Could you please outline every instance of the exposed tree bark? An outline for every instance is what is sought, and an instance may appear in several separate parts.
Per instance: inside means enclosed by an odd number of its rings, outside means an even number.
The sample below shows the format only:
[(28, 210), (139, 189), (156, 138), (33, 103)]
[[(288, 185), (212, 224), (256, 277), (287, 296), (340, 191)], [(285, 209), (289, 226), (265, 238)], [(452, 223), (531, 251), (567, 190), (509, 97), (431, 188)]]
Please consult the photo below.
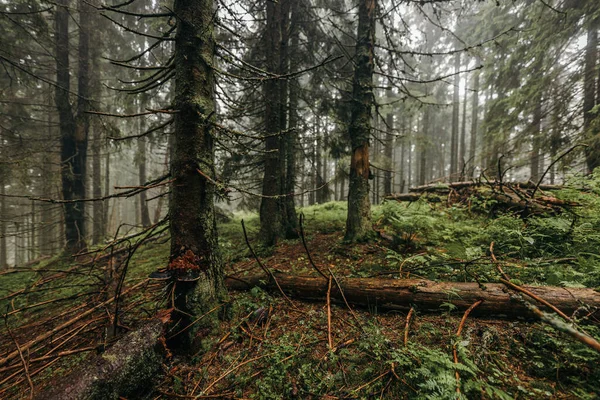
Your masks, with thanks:
[[(260, 238), (264, 245), (271, 246), (275, 244), (281, 233), (281, 217), (279, 201), (281, 179), (280, 146), (280, 106), (280, 94), (278, 80), (269, 78), (264, 84), (265, 108), (265, 131), (268, 136), (265, 140), (264, 173), (261, 203), (260, 208)], [(281, 3), (268, 1), (266, 5), (267, 9), (266, 48), (267, 71), (277, 73), (279, 68), (281, 36), (280, 24), (281, 20)]]
[(595, 22), (590, 22), (587, 32), (587, 45), (585, 50), (584, 71), (584, 80), (583, 84), (584, 88), (583, 98), (584, 136), (588, 141), (588, 146), (585, 151), (586, 155), (586, 161), (589, 173), (593, 171), (596, 167), (600, 166), (600, 141), (597, 137), (592, 126), (592, 122), (596, 116), (590, 112), (595, 107), (596, 85), (596, 78), (598, 35), (597, 27)]
[[(186, 327), (197, 317), (212, 309), (225, 295), (222, 274), (222, 263), (219, 251), (214, 207), (215, 187), (205, 176), (215, 179), (213, 125), (209, 119), (215, 116), (215, 85), (213, 65), (215, 61), (214, 12), (214, 0), (201, 0), (195, 1), (175, 0), (174, 13), (177, 17), (177, 30), (175, 40), (175, 108), (180, 111), (175, 115), (175, 132), (173, 137), (171, 157), (171, 174), (173, 181), (169, 206), (171, 242), (169, 269), (177, 280), (174, 284), (174, 305), (178, 311), (172, 318), (179, 327)], [(200, 343), (196, 340), (202, 338), (216, 323), (216, 314), (211, 314), (175, 338), (173, 342), (174, 348), (189, 352)], [(187, 279), (190, 274), (196, 275), (193, 282)]]
[(372, 227), (369, 197), (369, 180), (370, 176), (369, 151), (369, 139), (371, 131), (373, 96), (374, 49), (375, 39), (375, 20), (376, 0), (361, 0), (359, 7), (359, 20), (358, 24), (353, 85), (352, 112), (349, 134), (351, 143), (351, 155), (347, 218), (345, 238), (346, 242), (354, 242), (368, 240), (372, 234)]
[[(349, 303), (365, 307), (375, 307), (379, 309), (408, 310), (414, 305), (424, 312), (440, 312), (440, 305), (448, 302), (457, 307), (457, 311), (464, 311), (476, 301), (483, 299), (483, 302), (475, 315), (489, 317), (525, 318), (531, 316), (526, 306), (521, 302), (511, 299), (511, 295), (504, 284), (486, 283), (484, 289), (477, 283), (451, 282), (435, 282), (426, 280), (406, 279), (360, 278), (346, 278), (339, 281), (345, 296)], [(593, 289), (568, 288), (543, 286), (522, 286), (528, 290), (557, 307), (566, 314), (570, 314), (581, 308), (581, 303), (589, 305), (592, 309), (600, 307), (600, 294)], [(320, 277), (311, 277), (282, 274), (275, 274), (277, 281), (282, 290), (289, 296), (307, 300), (323, 301), (327, 293), (328, 281)], [(265, 282), (264, 276), (258, 275), (236, 279), (227, 279), (226, 284), (230, 289), (243, 290), (256, 286), (264, 287), (273, 291), (279, 291), (275, 282)], [(344, 300), (338, 288), (331, 287), (331, 300), (343, 304)], [(456, 293), (455, 297), (450, 293)]]

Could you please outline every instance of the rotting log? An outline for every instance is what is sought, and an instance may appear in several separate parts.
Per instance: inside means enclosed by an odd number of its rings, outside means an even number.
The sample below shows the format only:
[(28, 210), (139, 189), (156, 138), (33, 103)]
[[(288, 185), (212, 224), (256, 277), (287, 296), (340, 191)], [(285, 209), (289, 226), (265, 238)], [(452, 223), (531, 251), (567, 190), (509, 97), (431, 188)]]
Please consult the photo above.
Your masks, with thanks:
[[(414, 305), (422, 312), (440, 312), (442, 303), (451, 303), (460, 311), (466, 310), (475, 302), (483, 300), (482, 304), (473, 311), (473, 316), (506, 318), (510, 319), (534, 317), (525, 305), (512, 297), (514, 293), (501, 284), (487, 283), (480, 287), (478, 283), (452, 282), (435, 282), (426, 280), (370, 278), (348, 278), (340, 280), (346, 300), (353, 305), (384, 310), (408, 310)], [(566, 288), (546, 286), (522, 286), (528, 290), (557, 307), (568, 315), (572, 314), (584, 304), (592, 308), (600, 316), (600, 293), (593, 289), (581, 288)], [(289, 296), (304, 300), (323, 301), (327, 296), (328, 281), (322, 277), (297, 276), (279, 273), (274, 275), (282, 290)], [(245, 290), (257, 286), (270, 290), (278, 291), (277, 286), (262, 275), (246, 277), (228, 277), (225, 282), (230, 290)], [(343, 299), (338, 288), (334, 286), (331, 291), (331, 301), (343, 304)], [(546, 308), (540, 305), (541, 310)]]
[(36, 392), (35, 400), (73, 400), (94, 399), (101, 400), (128, 397), (133, 395), (138, 396), (151, 388), (153, 379), (161, 368), (164, 352), (162, 340), (165, 321), (160, 319), (153, 319), (138, 329), (130, 332), (124, 336), (105, 352), (85, 362), (68, 374), (52, 382), (51, 386)]

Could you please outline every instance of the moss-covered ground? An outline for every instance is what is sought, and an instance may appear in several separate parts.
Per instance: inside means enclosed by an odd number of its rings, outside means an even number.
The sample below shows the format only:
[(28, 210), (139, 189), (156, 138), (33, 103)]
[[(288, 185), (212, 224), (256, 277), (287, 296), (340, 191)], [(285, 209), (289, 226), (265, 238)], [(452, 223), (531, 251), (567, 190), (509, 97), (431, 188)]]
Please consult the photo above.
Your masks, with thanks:
[[(600, 397), (600, 354), (540, 322), (468, 318), (460, 338), (455, 335), (463, 313), (454, 310), (451, 300), (440, 305), (439, 313), (423, 314), (416, 308), (408, 325), (406, 313), (380, 311), (375, 304), (363, 310), (331, 305), (331, 329), (326, 304), (288, 300), (257, 288), (244, 292), (231, 292), (220, 330), (207, 339), (209, 350), (189, 358), (173, 358), (166, 361), (163, 374), (156, 377), (152, 398), (311, 399), (392, 399), (521, 398), (525, 399), (562, 398), (593, 399)], [(516, 283), (600, 288), (600, 201), (594, 191), (564, 190), (556, 196), (582, 204), (569, 212), (523, 218), (511, 213), (492, 213), (494, 203), (475, 200), (464, 204), (388, 202), (373, 208), (373, 217), (380, 239), (368, 244), (348, 245), (342, 242), (346, 211), (345, 203), (336, 202), (304, 208), (306, 239), (316, 264), (329, 267), (337, 277), (417, 277), (448, 281), (498, 282), (499, 276), (491, 261), (490, 244), (503, 269)], [(120, 277), (128, 264), (123, 285), (125, 289), (145, 280), (154, 271), (166, 265), (168, 254), (168, 237), (160, 236), (139, 247), (128, 262), (128, 251), (94, 262), (91, 255), (75, 259), (59, 256), (0, 274), (0, 310), (7, 315), (0, 329), (0, 358), (7, 356), (19, 344), (21, 348), (36, 337), (113, 296), (115, 288), (105, 283), (111, 272)], [(98, 352), (128, 330), (155, 314), (167, 298), (162, 281), (149, 281), (117, 301), (109, 303), (61, 331), (22, 352), (36, 393), (43, 393), (44, 386)], [(315, 274), (300, 240), (281, 241), (275, 248), (260, 248), (257, 243), (258, 219), (255, 214), (237, 214), (230, 221), (219, 224), (220, 242), (226, 274), (240, 276), (261, 273), (245, 244), (240, 221), (244, 218), (250, 238), (264, 264), (272, 269), (300, 275)], [(0, 366), (0, 398), (26, 398), (30, 391), (20, 357), (16, 357), (5, 367)], [(578, 314), (577, 328), (600, 339), (598, 315), (591, 310)], [(82, 349), (73, 355), (51, 358), (58, 353)], [(457, 347), (459, 363), (454, 363), (452, 347)], [(119, 315), (116, 329), (113, 325), (115, 312)]]

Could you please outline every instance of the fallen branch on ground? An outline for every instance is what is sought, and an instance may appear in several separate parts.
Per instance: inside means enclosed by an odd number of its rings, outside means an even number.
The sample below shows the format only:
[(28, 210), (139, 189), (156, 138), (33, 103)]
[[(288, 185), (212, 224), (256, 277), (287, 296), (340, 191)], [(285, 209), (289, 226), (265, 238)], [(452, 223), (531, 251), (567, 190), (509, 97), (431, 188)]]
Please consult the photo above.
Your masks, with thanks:
[[(534, 317), (526, 306), (513, 300), (503, 284), (485, 283), (485, 290), (477, 283), (451, 282), (438, 282), (411, 279), (347, 278), (338, 280), (348, 303), (370, 308), (404, 310), (408, 311), (413, 304), (421, 312), (440, 312), (440, 304), (450, 302), (460, 311), (464, 311), (479, 299), (485, 302), (474, 311), (474, 315), (490, 317), (521, 318)], [(600, 315), (600, 294), (592, 289), (533, 286), (522, 286), (527, 290), (562, 309), (567, 314), (572, 313), (584, 304), (597, 309)], [(326, 299), (328, 284), (320, 277), (297, 276), (286, 274), (276, 274), (279, 286), (288, 296), (308, 300), (322, 301)], [(279, 290), (274, 283), (264, 282), (264, 274), (240, 278), (227, 278), (226, 283), (229, 289), (238, 290), (246, 290), (258, 286), (272, 291)], [(336, 286), (332, 286), (330, 301), (345, 304), (340, 292)]]

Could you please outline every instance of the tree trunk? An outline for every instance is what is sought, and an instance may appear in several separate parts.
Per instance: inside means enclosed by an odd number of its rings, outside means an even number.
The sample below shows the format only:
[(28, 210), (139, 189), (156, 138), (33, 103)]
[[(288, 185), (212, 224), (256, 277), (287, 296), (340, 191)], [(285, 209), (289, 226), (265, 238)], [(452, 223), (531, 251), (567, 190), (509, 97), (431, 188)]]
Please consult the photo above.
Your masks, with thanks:
[(451, 145), (450, 146), (450, 180), (451, 182), (457, 179), (458, 169), (459, 145), (459, 124), (460, 102), (459, 90), (460, 82), (459, 69), (460, 71), (460, 52), (455, 54), (454, 65), (454, 84), (453, 97), (452, 120)]
[[(137, 139), (138, 151), (138, 165), (139, 185), (141, 186), (145, 185), (147, 181), (146, 166), (146, 136), (141, 136)], [(150, 215), (147, 200), (146, 191), (142, 191), (139, 196), (139, 203), (141, 220), (141, 224), (143, 227), (147, 227), (151, 225)], [(143, 117), (140, 120), (140, 135), (142, 135), (146, 130), (146, 126)], [(143, 95), (142, 94), (140, 103), (146, 104), (147, 96)]]
[[(394, 117), (392, 108), (389, 105), (390, 108), (387, 113), (386, 118), (386, 133), (384, 154), (386, 159), (384, 166), (385, 169), (384, 174), (384, 196), (391, 194), (393, 190), (392, 170), (394, 170), (393, 156), (394, 154), (394, 136), (393, 132), (394, 126)], [(390, 100), (393, 94), (391, 90), (388, 90), (387, 96)], [(402, 166), (400, 166), (400, 171), (402, 170)]]
[[(78, 203), (73, 200), (82, 199), (85, 195), (84, 185), (85, 175), (86, 136), (85, 117), (76, 121), (69, 98), (70, 89), (69, 52), (69, 14), (67, 10), (68, 0), (58, 0), (55, 15), (56, 64), (57, 70), (55, 101), (58, 110), (61, 140), (61, 174), (63, 199), (67, 201), (64, 206), (66, 249), (74, 253), (85, 247), (84, 215), (84, 203)], [(78, 92), (84, 98), (79, 100), (78, 107), (84, 107), (84, 103), (87, 96), (85, 74), (86, 74), (87, 50), (86, 33), (80, 33), (80, 54), (80, 58), (79, 82), (80, 86)], [(86, 28), (82, 25), (80, 31), (86, 32)]]
[(371, 131), (373, 98), (374, 47), (375, 41), (375, 20), (376, 0), (361, 0), (359, 8), (355, 64), (353, 83), (352, 111), (349, 133), (352, 148), (350, 168), (347, 221), (346, 226), (345, 241), (354, 242), (368, 240), (372, 234), (372, 227), (369, 197), (369, 179), (371, 174), (369, 160), (369, 139)]
[[(215, 179), (213, 125), (209, 118), (214, 118), (215, 108), (215, 84), (213, 67), (215, 62), (214, 15), (215, 11), (213, 0), (201, 0), (195, 1), (175, 0), (174, 13), (177, 17), (177, 31), (175, 39), (175, 108), (180, 111), (175, 115), (175, 132), (173, 137), (171, 157), (171, 176), (173, 180), (169, 207), (171, 240), (169, 268), (177, 280), (174, 284), (174, 305), (177, 311), (172, 318), (178, 328), (186, 327), (199, 316), (214, 308), (225, 295), (221, 258), (219, 252), (214, 206), (215, 188), (205, 176)], [(193, 351), (200, 339), (216, 326), (216, 314), (212, 313), (173, 339), (173, 347), (188, 352)], [(190, 274), (195, 275), (193, 280), (188, 279)]]
[(463, 100), (463, 105), (460, 137), (459, 150), (459, 174), (460, 172), (459, 180), (463, 180), (465, 173), (467, 161), (465, 158), (467, 153), (466, 150), (466, 130), (467, 114), (468, 92), (467, 88), (468, 84), (468, 80), (465, 76), (465, 90)]
[(532, 130), (532, 150), (530, 162), (530, 181), (537, 183), (541, 175), (540, 166), (541, 135), (542, 135), (541, 129), (542, 115), (542, 100), (541, 95), (535, 100), (536, 102), (533, 113)]
[(585, 52), (584, 77), (583, 110), (584, 123), (583, 127), (584, 131), (584, 135), (588, 140), (588, 146), (585, 150), (586, 156), (586, 162), (590, 173), (600, 165), (600, 141), (595, 138), (595, 134), (593, 131), (592, 122), (596, 116), (590, 112), (595, 107), (596, 85), (596, 76), (597, 56), (598, 34), (596, 24), (592, 22), (588, 28), (587, 35), (587, 44)]
[[(98, 118), (92, 118), (90, 127), (91, 131), (92, 171), (92, 198), (101, 198), (103, 194), (102, 187), (102, 162), (101, 158), (102, 142), (103, 138), (101, 122)], [(102, 86), (100, 81), (102, 78), (102, 65), (100, 61), (102, 54), (102, 42), (99, 31), (103, 28), (101, 23), (95, 14), (91, 23), (92, 29), (90, 40), (93, 44), (90, 50), (93, 74), (90, 84), (92, 92), (96, 98), (102, 98)], [(98, 244), (103, 240), (105, 235), (105, 215), (104, 210), (107, 206), (105, 201), (101, 201), (97, 200), (92, 203), (92, 244)], [(96, 104), (91, 107), (95, 108)]]
[[(479, 99), (480, 73), (478, 69), (474, 73), (472, 105), (471, 116), (471, 130), (469, 155), (469, 159), (473, 166), (473, 172), (476, 165), (476, 159), (477, 151), (476, 153), (478, 130), (479, 106)], [(479, 64), (481, 59), (477, 58), (476, 63)], [(468, 175), (472, 177), (473, 173)]]
[[(8, 256), (7, 251), (8, 251), (6, 234), (7, 234), (6, 224), (8, 219), (6, 203), (6, 196), (5, 198), (6, 191), (5, 187), (6, 183), (5, 180), (6, 174), (5, 169), (4, 171), (5, 166), (0, 164), (0, 234), (0, 270), (5, 270), (8, 266)], [(3, 146), (1, 132), (0, 134), (0, 145), (1, 143)], [(4, 152), (0, 151), (0, 154)]]
[[(102, 197), (101, 159), (101, 150), (102, 132), (98, 123), (98, 121), (94, 120), (91, 127), (92, 133), (92, 143), (91, 147), (92, 151), (92, 177), (93, 185), (92, 194), (93, 198), (98, 198)], [(93, 216), (92, 239), (92, 244), (97, 244), (101, 242), (105, 234), (103, 226), (104, 212), (104, 201), (93, 201)]]
[[(473, 315), (488, 317), (522, 318), (530, 316), (528, 309), (524, 304), (511, 298), (511, 292), (504, 284), (486, 283), (484, 289), (477, 283), (451, 282), (439, 282), (411, 279), (359, 278), (339, 279), (345, 298), (350, 304), (386, 310), (408, 310), (413, 306), (424, 312), (441, 313), (441, 304), (452, 303), (459, 312), (465, 310), (478, 300), (484, 300)], [(542, 286), (522, 286), (526, 289), (557, 307), (568, 315), (580, 309), (582, 304), (586, 304), (592, 309), (600, 307), (600, 294), (593, 289), (569, 288)], [(282, 274), (276, 274), (277, 283), (288, 296), (306, 300), (324, 301), (328, 290), (328, 281), (320, 277), (311, 277)], [(237, 279), (227, 279), (226, 284), (230, 289), (243, 290), (257, 286), (264, 287), (276, 293), (279, 289), (274, 282), (266, 282), (263, 274)], [(345, 304), (337, 285), (332, 285), (331, 290), (331, 299), (340, 304)]]
[[(267, 79), (264, 85), (265, 107), (265, 131), (268, 136), (265, 140), (264, 173), (261, 203), (260, 208), (260, 238), (264, 245), (269, 246), (275, 245), (281, 233), (281, 219), (279, 203), (281, 170), (280, 159), (280, 135), (280, 94), (278, 80), (274, 79)], [(281, 3), (268, 1), (266, 5), (267, 9), (267, 71), (277, 73), (279, 68), (281, 33), (280, 29), (281, 15)]]
[(427, 180), (426, 178), (427, 174), (427, 168), (428, 150), (430, 142), (429, 133), (430, 115), (431, 111), (429, 106), (425, 104), (422, 120), (422, 136), (420, 145), (420, 149), (418, 169), (418, 174), (417, 185), (424, 185)]

